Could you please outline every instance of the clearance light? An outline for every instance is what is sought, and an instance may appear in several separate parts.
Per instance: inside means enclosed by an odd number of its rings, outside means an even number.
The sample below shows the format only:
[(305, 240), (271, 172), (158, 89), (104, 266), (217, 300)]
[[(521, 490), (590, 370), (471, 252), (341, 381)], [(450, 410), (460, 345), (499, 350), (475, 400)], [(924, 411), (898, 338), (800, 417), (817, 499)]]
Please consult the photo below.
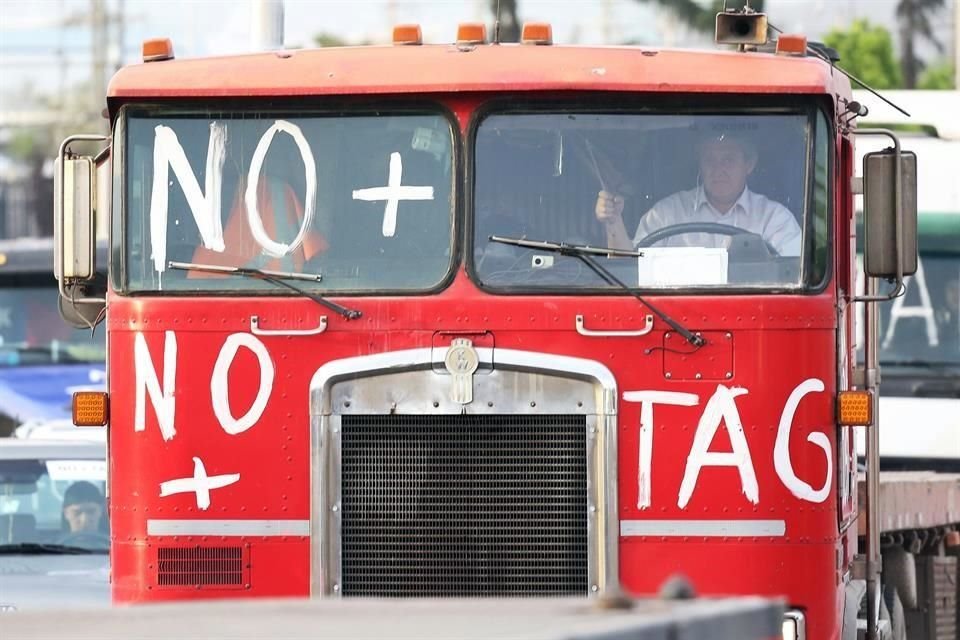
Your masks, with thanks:
[(799, 611), (789, 611), (784, 614), (784, 618), (782, 624), (782, 636), (783, 640), (806, 640), (805, 615)]
[(781, 54), (802, 56), (806, 54), (807, 46), (807, 39), (804, 35), (788, 34), (781, 34), (777, 40), (776, 49), (776, 54)]
[(842, 426), (871, 426), (873, 419), (872, 413), (873, 399), (870, 391), (841, 391), (838, 395), (838, 423)]
[(393, 44), (398, 45), (422, 45), (422, 32), (419, 24), (403, 24), (401, 25), (396, 25), (393, 30)]
[(552, 45), (552, 28), (549, 23), (535, 22), (523, 24), (521, 40), (522, 44), (545, 45)]
[(108, 394), (104, 392), (90, 391), (78, 391), (73, 394), (72, 415), (74, 425), (83, 427), (92, 426), (103, 426), (107, 424), (108, 418)]
[(486, 26), (482, 23), (462, 23), (458, 25), (457, 36), (457, 44), (462, 45), (473, 45), (486, 43)]
[(172, 41), (168, 38), (158, 38), (154, 39), (148, 39), (143, 42), (142, 49), (142, 56), (143, 62), (151, 62), (169, 60), (174, 59), (174, 55)]

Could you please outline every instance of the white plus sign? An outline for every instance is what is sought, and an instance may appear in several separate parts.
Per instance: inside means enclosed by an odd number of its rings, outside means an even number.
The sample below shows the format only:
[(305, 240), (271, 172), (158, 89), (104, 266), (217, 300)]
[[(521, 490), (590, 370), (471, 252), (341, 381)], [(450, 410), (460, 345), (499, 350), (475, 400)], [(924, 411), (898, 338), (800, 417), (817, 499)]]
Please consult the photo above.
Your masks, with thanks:
[(433, 186), (402, 186), (402, 160), (399, 152), (393, 152), (390, 157), (388, 183), (386, 187), (377, 187), (354, 190), (352, 196), (354, 200), (375, 201), (386, 200), (382, 231), (384, 237), (390, 237), (395, 236), (397, 212), (399, 200), (432, 200), (434, 196)]
[(194, 465), (194, 473), (193, 477), (177, 479), (160, 483), (160, 496), (163, 497), (179, 493), (195, 492), (198, 509), (205, 510), (210, 506), (210, 489), (222, 488), (239, 481), (240, 473), (214, 476), (207, 476), (203, 462), (197, 457), (193, 457)]

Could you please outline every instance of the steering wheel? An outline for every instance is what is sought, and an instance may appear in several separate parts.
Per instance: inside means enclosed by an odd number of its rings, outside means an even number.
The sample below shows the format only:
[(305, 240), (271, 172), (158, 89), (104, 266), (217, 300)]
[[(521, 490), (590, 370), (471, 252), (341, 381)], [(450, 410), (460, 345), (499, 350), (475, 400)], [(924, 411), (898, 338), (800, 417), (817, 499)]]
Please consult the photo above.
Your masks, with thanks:
[(57, 544), (94, 549), (101, 549), (109, 547), (109, 537), (105, 534), (98, 532), (83, 531), (85, 532), (74, 532), (66, 533), (57, 540)]
[[(708, 222), (696, 222), (670, 225), (656, 230), (647, 235), (637, 244), (638, 248), (650, 247), (654, 244), (665, 239), (679, 235), (698, 232), (730, 236), (747, 235), (761, 237), (757, 234), (732, 225)], [(779, 252), (764, 239), (764, 243), (773, 256), (778, 256)]]

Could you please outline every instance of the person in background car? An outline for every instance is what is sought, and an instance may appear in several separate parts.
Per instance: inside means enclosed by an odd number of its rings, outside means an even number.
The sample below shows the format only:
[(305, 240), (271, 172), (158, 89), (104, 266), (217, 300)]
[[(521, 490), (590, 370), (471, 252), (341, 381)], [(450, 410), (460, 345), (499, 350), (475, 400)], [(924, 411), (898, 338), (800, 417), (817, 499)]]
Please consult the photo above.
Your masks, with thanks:
[(101, 534), (101, 522), (104, 516), (105, 506), (104, 499), (97, 487), (88, 481), (77, 481), (69, 486), (64, 495), (62, 515), (62, 531), (72, 534), (83, 533)]

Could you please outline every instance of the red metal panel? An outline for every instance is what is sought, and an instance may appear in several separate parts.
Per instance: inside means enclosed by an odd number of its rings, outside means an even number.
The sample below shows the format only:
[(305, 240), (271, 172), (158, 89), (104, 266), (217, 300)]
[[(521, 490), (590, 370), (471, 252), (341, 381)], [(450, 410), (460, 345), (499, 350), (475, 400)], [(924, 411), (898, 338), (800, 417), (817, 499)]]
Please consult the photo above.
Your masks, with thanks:
[(733, 348), (734, 336), (732, 332), (708, 331), (701, 334), (707, 341), (707, 345), (695, 350), (676, 332), (664, 332), (662, 345), (663, 373), (666, 380), (729, 380), (733, 378)]
[[(653, 333), (640, 338), (594, 338), (576, 334), (574, 316), (588, 310), (603, 314), (610, 328), (632, 328), (645, 313), (634, 299), (553, 298), (549, 306), (536, 299), (497, 299), (497, 305), (462, 279), (447, 291), (409, 305), (401, 300), (351, 300), (366, 316), (352, 323), (331, 316), (327, 332), (315, 336), (259, 337), (276, 372), (263, 416), (242, 433), (227, 433), (214, 411), (213, 370), (230, 335), (249, 332), (251, 315), (258, 314), (267, 326), (313, 327), (324, 310), (303, 299), (112, 298), (110, 307), (111, 497), (115, 598), (126, 601), (176, 597), (176, 591), (152, 592), (144, 578), (151, 558), (148, 546), (171, 543), (250, 544), (253, 563), (252, 595), (306, 595), (309, 590), (310, 542), (307, 536), (149, 536), (148, 519), (310, 520), (310, 426), (308, 389), (312, 375), (322, 364), (339, 358), (433, 345), (436, 331), (489, 331), (498, 347), (571, 355), (602, 362), (617, 376), (620, 392), (656, 390), (696, 394), (696, 406), (656, 406), (654, 419), (651, 504), (638, 509), (639, 403), (619, 402), (619, 514), (623, 520), (783, 520), (784, 536), (688, 540), (625, 538), (621, 550), (621, 579), (631, 590), (655, 591), (664, 577), (676, 571), (692, 574), (703, 593), (787, 593), (792, 604), (809, 608), (816, 629), (833, 629), (840, 611), (835, 457), (831, 461), (806, 438), (812, 433), (824, 433), (834, 454), (837, 446), (833, 425), (836, 331), (830, 296), (800, 296), (660, 299), (659, 306), (697, 331), (732, 329), (737, 337), (732, 352), (735, 375), (731, 380), (663, 380), (660, 354), (644, 355), (644, 348), (662, 344), (665, 326), (656, 321)], [(704, 466), (683, 508), (677, 501), (698, 426), (710, 400), (720, 387), (746, 390), (734, 399), (759, 489), (756, 503), (746, 497), (737, 468)], [(144, 340), (160, 386), (167, 366), (163, 349), (168, 330), (176, 337), (175, 436), (165, 440), (148, 394), (143, 431), (135, 429), (137, 383), (136, 340)], [(787, 448), (797, 477), (817, 490), (826, 481), (828, 464), (833, 474), (828, 498), (818, 504), (797, 498), (783, 483), (773, 458), (781, 414), (791, 393), (808, 378), (820, 379), (825, 390), (807, 395), (798, 403)], [(250, 409), (258, 392), (261, 365), (251, 350), (240, 347), (227, 373), (229, 413), (238, 418)], [(211, 490), (209, 507), (202, 509), (195, 491), (160, 496), (162, 483), (196, 476), (195, 458), (202, 460), (206, 476), (240, 475), (235, 484)], [(730, 427), (724, 420), (708, 448), (713, 453), (731, 452)], [(200, 590), (199, 597), (216, 596), (215, 590)]]

